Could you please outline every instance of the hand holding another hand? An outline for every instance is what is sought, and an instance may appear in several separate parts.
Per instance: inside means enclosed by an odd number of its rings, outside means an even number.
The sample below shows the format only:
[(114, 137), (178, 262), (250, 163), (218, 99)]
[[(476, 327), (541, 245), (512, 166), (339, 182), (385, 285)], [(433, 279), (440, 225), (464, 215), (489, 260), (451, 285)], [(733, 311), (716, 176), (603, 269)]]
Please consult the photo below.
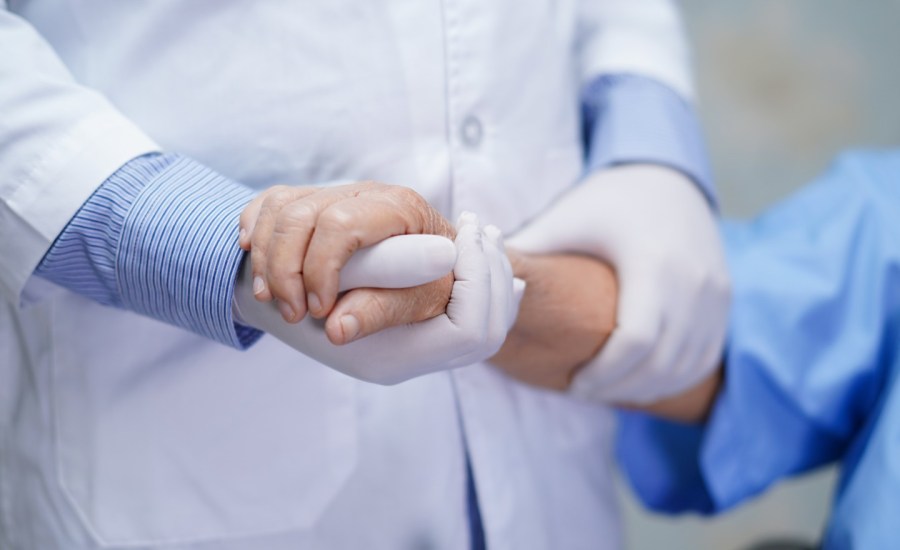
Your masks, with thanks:
[[(615, 269), (618, 288), (615, 328), (597, 356), (582, 366), (572, 380), (571, 391), (586, 398), (607, 403), (649, 404), (683, 392), (707, 378), (720, 364), (729, 309), (730, 291), (728, 272), (715, 218), (704, 196), (689, 179), (672, 169), (646, 165), (631, 165), (598, 171), (569, 192), (509, 240), (510, 246), (531, 255), (573, 253), (608, 262)], [(608, 301), (597, 300), (597, 307), (606, 309)]]
[(330, 340), (336, 344), (344, 344), (387, 327), (422, 321), (443, 313), (449, 300), (453, 279), (452, 275), (416, 287), (392, 290), (369, 288), (354, 290), (338, 299), (341, 270), (355, 252), (395, 235), (418, 234), (440, 235), (453, 240), (455, 233), (453, 226), (412, 189), (369, 181), (325, 188), (276, 186), (262, 193), (246, 207), (241, 216), (241, 247), (251, 251), (253, 291), (257, 300), (267, 302), (274, 299), (285, 321), (296, 324), (309, 314), (318, 319), (328, 318), (325, 327)]
[[(375, 383), (394, 384), (419, 375), (483, 361), (498, 351), (516, 318), (522, 283), (515, 284), (499, 230), (490, 226), (481, 230), (474, 214), (461, 215), (455, 238), (456, 261), (451, 275), (429, 284), (400, 289), (370, 287), (395, 286), (398, 262), (408, 266), (406, 280), (427, 281), (416, 273), (436, 265), (433, 252), (409, 256), (409, 247), (397, 246), (391, 235), (430, 232), (452, 234), (455, 230), (417, 194), (378, 184), (356, 184), (325, 190), (281, 188), (252, 202), (242, 217), (242, 246), (252, 249), (235, 289), (235, 311), (242, 321), (270, 333), (301, 352), (345, 374)], [(351, 314), (359, 323), (355, 339), (345, 320)], [(338, 297), (338, 292), (350, 281), (361, 287)], [(275, 304), (290, 300), (293, 315), (288, 315)], [(311, 315), (297, 315), (309, 304)], [(446, 284), (450, 285), (446, 296), (439, 290)], [(318, 295), (304, 300), (304, 293)], [(354, 255), (356, 249), (371, 247)], [(367, 254), (364, 263), (356, 259)]]

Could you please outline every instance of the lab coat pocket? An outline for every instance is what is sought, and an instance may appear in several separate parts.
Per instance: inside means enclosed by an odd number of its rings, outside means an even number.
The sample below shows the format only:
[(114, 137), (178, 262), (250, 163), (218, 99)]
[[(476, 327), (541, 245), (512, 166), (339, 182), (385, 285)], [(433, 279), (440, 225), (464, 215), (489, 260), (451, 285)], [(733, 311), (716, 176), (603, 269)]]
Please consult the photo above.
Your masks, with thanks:
[(56, 429), (56, 455), (60, 488), (83, 525), (99, 545), (164, 548), (169, 545), (311, 529), (355, 470), (357, 449), (356, 382), (315, 363), (267, 336), (248, 352), (237, 352), (172, 327), (128, 313), (95, 305), (71, 295), (55, 309), (53, 352), (53, 401)]

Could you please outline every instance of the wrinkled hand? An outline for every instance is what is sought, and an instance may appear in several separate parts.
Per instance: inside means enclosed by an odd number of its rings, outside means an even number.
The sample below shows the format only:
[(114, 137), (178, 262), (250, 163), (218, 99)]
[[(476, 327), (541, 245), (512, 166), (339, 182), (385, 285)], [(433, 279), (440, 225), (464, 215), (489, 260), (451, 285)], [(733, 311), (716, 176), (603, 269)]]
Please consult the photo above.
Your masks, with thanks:
[(580, 370), (573, 380), (572, 391), (587, 398), (614, 403), (648, 403), (683, 391), (708, 377), (719, 364), (724, 343), (730, 299), (729, 277), (715, 219), (704, 197), (692, 182), (676, 171), (656, 166), (635, 165), (599, 171), (561, 198), (555, 205), (509, 240), (509, 246), (529, 253), (576, 252), (611, 262), (616, 271), (620, 290), (616, 327), (600, 354)]
[[(506, 257), (499, 229), (490, 227), (480, 230), (476, 218), (470, 214), (461, 216), (455, 241), (457, 257), (453, 272), (454, 279), (449, 302), (445, 312), (426, 321), (392, 327), (345, 345), (338, 346), (331, 343), (321, 320), (309, 317), (296, 324), (289, 324), (282, 319), (274, 303), (256, 300), (252, 287), (252, 262), (247, 262), (238, 280), (234, 298), (235, 312), (242, 322), (268, 332), (299, 351), (341, 372), (359, 379), (382, 384), (393, 384), (428, 373), (463, 366), (484, 360), (498, 352), (515, 320), (524, 283), (512, 277), (512, 269)], [(379, 257), (370, 258), (369, 266), (390, 265), (404, 258), (390, 257), (389, 240), (371, 250), (372, 256), (388, 251)], [(383, 283), (384, 276), (372, 270), (371, 274)], [(366, 285), (363, 275), (357, 274), (358, 284)]]
[(324, 329), (334, 344), (344, 344), (389, 327), (426, 320), (443, 313), (448, 303), (453, 282), (452, 274), (429, 284), (402, 290), (376, 289), (360, 289), (349, 292), (338, 300), (340, 271), (355, 251), (395, 235), (414, 234), (435, 234), (453, 239), (455, 233), (451, 224), (413, 190), (370, 181), (327, 188), (276, 186), (260, 194), (245, 209), (240, 218), (240, 246), (251, 251), (252, 285), (255, 298), (262, 302), (276, 300), (282, 316), (288, 323), (298, 323), (308, 314), (318, 319), (328, 318)]

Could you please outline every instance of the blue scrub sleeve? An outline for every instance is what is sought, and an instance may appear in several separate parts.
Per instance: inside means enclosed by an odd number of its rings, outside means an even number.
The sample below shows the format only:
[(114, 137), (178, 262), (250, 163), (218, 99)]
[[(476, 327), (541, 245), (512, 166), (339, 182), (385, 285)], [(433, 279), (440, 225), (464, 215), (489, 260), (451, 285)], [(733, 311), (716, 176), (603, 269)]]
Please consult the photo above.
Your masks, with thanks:
[(619, 74), (600, 76), (585, 87), (582, 93), (582, 108), (588, 172), (618, 165), (641, 163), (661, 165), (680, 171), (693, 181), (715, 207), (717, 202), (701, 128), (693, 106), (677, 93), (658, 81), (637, 75)]
[(734, 290), (723, 386), (706, 426), (683, 426), (636, 413), (621, 412), (616, 454), (632, 486), (646, 504), (661, 511), (710, 513), (724, 510), (766, 489), (777, 480), (859, 452), (859, 442), (879, 401), (896, 354), (900, 301), (900, 152), (871, 152), (846, 154), (822, 178), (749, 223), (724, 223), (723, 232)]

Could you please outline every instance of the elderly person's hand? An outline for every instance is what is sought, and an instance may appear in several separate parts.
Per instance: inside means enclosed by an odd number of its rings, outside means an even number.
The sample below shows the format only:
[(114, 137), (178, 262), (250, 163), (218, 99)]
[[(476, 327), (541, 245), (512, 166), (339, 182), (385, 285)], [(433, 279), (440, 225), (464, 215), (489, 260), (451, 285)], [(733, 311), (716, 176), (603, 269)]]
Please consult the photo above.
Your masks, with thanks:
[[(328, 340), (321, 321), (308, 316), (295, 325), (284, 322), (274, 304), (254, 299), (252, 287), (252, 265), (248, 262), (237, 283), (234, 299), (235, 316), (242, 322), (266, 331), (292, 347), (334, 369), (359, 379), (384, 384), (392, 384), (435, 371), (463, 366), (484, 360), (497, 353), (516, 317), (521, 286), (514, 283), (511, 267), (505, 255), (499, 229), (488, 227), (481, 231), (473, 214), (461, 216), (455, 243), (456, 260), (450, 299), (446, 311), (428, 320), (385, 329), (369, 336), (343, 345), (335, 345)], [(397, 253), (409, 254), (401, 248), (388, 246), (397, 238), (384, 241), (367, 250), (370, 259), (368, 273), (360, 270), (356, 255), (345, 269), (349, 280), (352, 271), (362, 271), (352, 276), (359, 284), (366, 285), (365, 275), (384, 280), (385, 265), (401, 261), (414, 270), (416, 261), (398, 257)], [(418, 264), (427, 265), (435, 263), (421, 254)], [(403, 298), (395, 292), (389, 299)], [(376, 319), (383, 313), (379, 310), (373, 314)], [(351, 292), (371, 292), (369, 288)]]
[(395, 235), (414, 234), (431, 234), (454, 238), (454, 227), (414, 191), (408, 188), (371, 182), (362, 182), (326, 188), (276, 186), (262, 193), (246, 207), (240, 218), (240, 246), (251, 251), (253, 291), (257, 299), (264, 302), (276, 299), (283, 318), (290, 323), (300, 322), (308, 313), (318, 319), (328, 318), (324, 329), (332, 343), (345, 344), (388, 327), (423, 321), (444, 313), (450, 297), (453, 276), (449, 275), (435, 282), (408, 289), (361, 289), (350, 291), (338, 300), (340, 271), (355, 251)]

